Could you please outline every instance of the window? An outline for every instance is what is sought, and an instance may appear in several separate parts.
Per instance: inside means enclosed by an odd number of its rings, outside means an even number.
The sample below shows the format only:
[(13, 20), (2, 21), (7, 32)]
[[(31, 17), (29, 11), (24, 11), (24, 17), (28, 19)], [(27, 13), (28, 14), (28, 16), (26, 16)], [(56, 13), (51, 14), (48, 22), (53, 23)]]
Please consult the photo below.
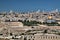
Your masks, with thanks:
[(54, 35), (53, 38), (54, 40)]
[(56, 38), (57, 40), (57, 35)]
[(45, 37), (46, 36), (43, 36), (43, 40)]
[(35, 39), (35, 36), (34, 37)]
[(31, 37), (32, 39), (32, 36)]
[(27, 40), (25, 36), (24, 40)]
[(34, 39), (33, 38), (33, 40), (34, 40)]
[(47, 35), (46, 38), (47, 40)]
[(30, 40), (29, 38), (28, 40)]
[(42, 40), (42, 35), (41, 38)]
[(48, 36), (48, 40), (50, 37), (51, 36)]
[(52, 35), (51, 38), (52, 40)]

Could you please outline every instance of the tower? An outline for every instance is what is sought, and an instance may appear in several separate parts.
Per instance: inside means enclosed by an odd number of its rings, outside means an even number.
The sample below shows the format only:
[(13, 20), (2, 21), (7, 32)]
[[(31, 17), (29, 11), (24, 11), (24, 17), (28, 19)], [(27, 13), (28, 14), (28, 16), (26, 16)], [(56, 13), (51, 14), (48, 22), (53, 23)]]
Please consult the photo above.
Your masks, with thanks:
[(58, 12), (58, 9), (56, 9), (55, 12)]

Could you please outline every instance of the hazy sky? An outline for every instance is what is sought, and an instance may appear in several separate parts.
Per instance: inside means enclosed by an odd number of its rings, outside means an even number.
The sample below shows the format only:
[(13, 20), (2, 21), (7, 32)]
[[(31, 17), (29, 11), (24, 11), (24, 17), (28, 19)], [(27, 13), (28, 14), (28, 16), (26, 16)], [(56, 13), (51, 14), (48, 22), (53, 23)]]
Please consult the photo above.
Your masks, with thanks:
[(60, 9), (60, 0), (0, 0), (0, 11), (6, 11), (10, 10), (17, 11), (24, 11), (33, 10), (42, 9), (43, 11), (43, 9), (47, 10), (51, 10), (52, 8), (55, 9), (57, 8)]

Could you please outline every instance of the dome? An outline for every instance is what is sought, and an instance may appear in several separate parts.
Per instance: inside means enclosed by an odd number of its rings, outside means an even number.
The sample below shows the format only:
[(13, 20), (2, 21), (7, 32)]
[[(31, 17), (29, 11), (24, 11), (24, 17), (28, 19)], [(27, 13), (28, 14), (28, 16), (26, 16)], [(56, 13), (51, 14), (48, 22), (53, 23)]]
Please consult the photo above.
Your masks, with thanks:
[(52, 16), (48, 16), (48, 19), (52, 19)]

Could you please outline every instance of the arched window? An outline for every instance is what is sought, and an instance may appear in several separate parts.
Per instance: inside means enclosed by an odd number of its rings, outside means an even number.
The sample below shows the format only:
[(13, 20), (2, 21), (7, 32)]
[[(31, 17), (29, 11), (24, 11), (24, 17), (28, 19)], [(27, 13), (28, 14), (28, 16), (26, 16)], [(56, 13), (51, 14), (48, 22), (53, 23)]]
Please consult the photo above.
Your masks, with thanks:
[(29, 38), (28, 40), (30, 40)]
[(47, 35), (46, 38), (47, 40)]
[(52, 35), (51, 38), (52, 40)]
[(54, 35), (53, 38), (54, 40)]
[(57, 40), (57, 35), (56, 38)]

